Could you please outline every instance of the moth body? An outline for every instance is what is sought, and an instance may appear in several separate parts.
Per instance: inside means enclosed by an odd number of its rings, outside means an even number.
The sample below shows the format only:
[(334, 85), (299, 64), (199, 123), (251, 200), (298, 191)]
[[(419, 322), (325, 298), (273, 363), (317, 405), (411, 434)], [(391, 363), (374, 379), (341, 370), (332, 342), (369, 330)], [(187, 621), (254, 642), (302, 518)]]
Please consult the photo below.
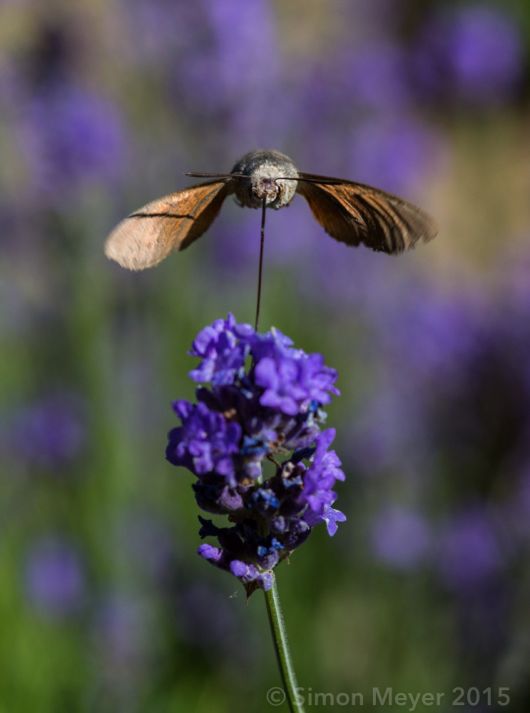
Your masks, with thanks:
[(283, 180), (287, 178), (298, 179), (298, 172), (292, 160), (284, 154), (275, 150), (257, 150), (245, 154), (233, 167), (231, 173), (248, 177), (248, 181), (244, 178), (234, 181), (234, 191), (236, 199), (242, 207), (261, 208), (265, 199), (266, 207), (277, 210), (288, 205), (295, 196), (297, 187), (297, 180)]

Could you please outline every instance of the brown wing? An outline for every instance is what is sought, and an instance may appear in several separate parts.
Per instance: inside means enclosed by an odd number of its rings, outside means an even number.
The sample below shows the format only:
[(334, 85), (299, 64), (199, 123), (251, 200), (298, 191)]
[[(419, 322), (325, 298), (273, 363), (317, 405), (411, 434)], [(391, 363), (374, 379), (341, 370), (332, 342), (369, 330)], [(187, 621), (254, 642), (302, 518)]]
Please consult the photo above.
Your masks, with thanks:
[(156, 265), (173, 250), (183, 250), (204, 233), (217, 215), (226, 196), (233, 191), (232, 183), (224, 181), (211, 181), (173, 193), (154, 201), (131, 214), (116, 226), (107, 239), (105, 245), (105, 254), (123, 267), (132, 270), (141, 270)]
[(367, 185), (309, 174), (301, 173), (300, 178), (308, 181), (299, 181), (297, 191), (305, 197), (316, 219), (332, 237), (349, 245), (357, 246), (362, 243), (373, 250), (396, 254), (413, 247), (420, 241), (427, 242), (436, 236), (437, 230), (435, 223), (427, 214), (413, 205), (393, 195)]

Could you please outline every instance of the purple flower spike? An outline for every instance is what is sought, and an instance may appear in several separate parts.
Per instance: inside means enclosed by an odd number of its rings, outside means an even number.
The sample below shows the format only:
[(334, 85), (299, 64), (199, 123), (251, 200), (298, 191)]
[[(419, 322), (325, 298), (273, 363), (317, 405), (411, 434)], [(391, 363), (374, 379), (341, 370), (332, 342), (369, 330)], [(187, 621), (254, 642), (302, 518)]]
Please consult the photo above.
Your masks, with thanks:
[(478, 105), (496, 105), (510, 98), (520, 86), (524, 68), (524, 56), (523, 37), (515, 19), (507, 9), (484, 6), (483, 2), (441, 10), (435, 13), (425, 27), (421, 37), (417, 59), (417, 72), (420, 84), (426, 93), (441, 98), (453, 98)]
[[(197, 504), (205, 512), (229, 516), (230, 527), (221, 527), (201, 517), (201, 538), (216, 538), (217, 545), (203, 543), (197, 551), (201, 557), (240, 580), (249, 595), (258, 588), (266, 590), (272, 586), (272, 570), (306, 540), (314, 526), (324, 523), (330, 536), (335, 534), (339, 523), (346, 520), (345, 514), (331, 507), (338, 496), (333, 489), (336, 482), (345, 479), (338, 456), (329, 448), (335, 436), (335, 429), (319, 430), (326, 416), (322, 409), (338, 391), (334, 385), (338, 373), (325, 365), (321, 354), (309, 354), (294, 348), (291, 340), (276, 329), (264, 334), (257, 333), (249, 325), (239, 324), (231, 314), (200, 331), (193, 343), (191, 354), (202, 361), (189, 375), (193, 380), (210, 385), (197, 388), (197, 404), (178, 399), (173, 407), (182, 424), (170, 431), (166, 455), (171, 464), (187, 468), (198, 478), (193, 486)], [(262, 463), (267, 456), (276, 466), (276, 470), (268, 479), (264, 479)]]
[(126, 159), (125, 127), (117, 108), (109, 101), (78, 86), (66, 84), (52, 91), (36, 93), (28, 105), (25, 118), (20, 127), (28, 157), (35, 187), (52, 200), (54, 194), (68, 193), (95, 180), (111, 185), (121, 178)]
[(426, 518), (418, 511), (398, 505), (392, 505), (386, 507), (373, 518), (371, 529), (371, 542), (374, 553), (379, 561), (394, 569), (404, 571), (411, 570), (422, 565), (430, 551), (432, 536)]
[(42, 614), (51, 618), (61, 618), (79, 611), (85, 598), (86, 578), (83, 562), (79, 552), (71, 543), (55, 535), (51, 535), (38, 540), (29, 551), (25, 564), (25, 581), (27, 598), (32, 606)]

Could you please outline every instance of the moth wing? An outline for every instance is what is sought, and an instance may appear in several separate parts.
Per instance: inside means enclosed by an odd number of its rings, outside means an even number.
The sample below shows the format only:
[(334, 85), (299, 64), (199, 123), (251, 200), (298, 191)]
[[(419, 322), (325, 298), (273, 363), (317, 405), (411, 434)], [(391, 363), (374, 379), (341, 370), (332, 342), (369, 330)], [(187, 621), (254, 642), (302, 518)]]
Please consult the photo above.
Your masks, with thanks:
[(301, 173), (300, 178), (309, 180), (299, 181), (297, 190), (307, 201), (316, 219), (332, 237), (349, 245), (357, 246), (362, 243), (373, 250), (396, 254), (413, 247), (419, 242), (427, 242), (436, 236), (437, 228), (431, 217), (412, 204), (396, 196), (368, 185), (309, 174)]
[(210, 181), (171, 194), (153, 201), (131, 214), (117, 225), (107, 238), (105, 245), (105, 255), (123, 267), (132, 270), (141, 270), (155, 265), (167, 257), (172, 250), (183, 250), (206, 231), (218, 213), (225, 198), (233, 189), (230, 181)]

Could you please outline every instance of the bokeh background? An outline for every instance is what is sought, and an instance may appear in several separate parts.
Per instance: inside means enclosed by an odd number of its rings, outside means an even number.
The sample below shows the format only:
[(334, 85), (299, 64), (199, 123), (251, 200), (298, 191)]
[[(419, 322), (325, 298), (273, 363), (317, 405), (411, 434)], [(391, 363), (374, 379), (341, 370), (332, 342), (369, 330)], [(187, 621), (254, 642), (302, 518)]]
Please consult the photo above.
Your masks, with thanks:
[[(446, 693), (441, 710), (450, 711), (453, 687), (510, 688), (509, 711), (530, 711), (530, 241), (530, 7), (526, 1), (463, 2), (418, 0), (77, 0), (3, 0), (0, 7), (0, 420), (0, 713), (234, 711), (266, 711), (265, 690), (279, 683), (261, 594), (246, 600), (239, 584), (196, 557), (198, 522), (189, 476), (164, 461), (166, 433), (175, 423), (170, 401), (191, 395), (189, 344), (197, 329), (232, 310), (240, 321), (253, 320), (260, 216), (230, 202), (202, 241), (151, 271), (133, 275), (104, 260), (103, 238), (120, 218), (149, 200), (186, 185), (185, 170), (224, 171), (252, 147), (276, 147), (291, 155), (302, 170), (370, 182), (416, 201), (435, 215), (441, 228), (436, 241), (398, 258), (348, 248), (325, 236), (300, 198), (268, 219), (262, 326), (276, 325), (307, 351), (320, 351), (340, 372), (341, 398), (329, 409), (347, 476), (337, 504), (349, 517), (332, 541), (320, 530), (278, 572), (300, 684), (311, 691), (367, 693), (374, 687)], [(474, 694), (460, 710), (502, 710)]]

